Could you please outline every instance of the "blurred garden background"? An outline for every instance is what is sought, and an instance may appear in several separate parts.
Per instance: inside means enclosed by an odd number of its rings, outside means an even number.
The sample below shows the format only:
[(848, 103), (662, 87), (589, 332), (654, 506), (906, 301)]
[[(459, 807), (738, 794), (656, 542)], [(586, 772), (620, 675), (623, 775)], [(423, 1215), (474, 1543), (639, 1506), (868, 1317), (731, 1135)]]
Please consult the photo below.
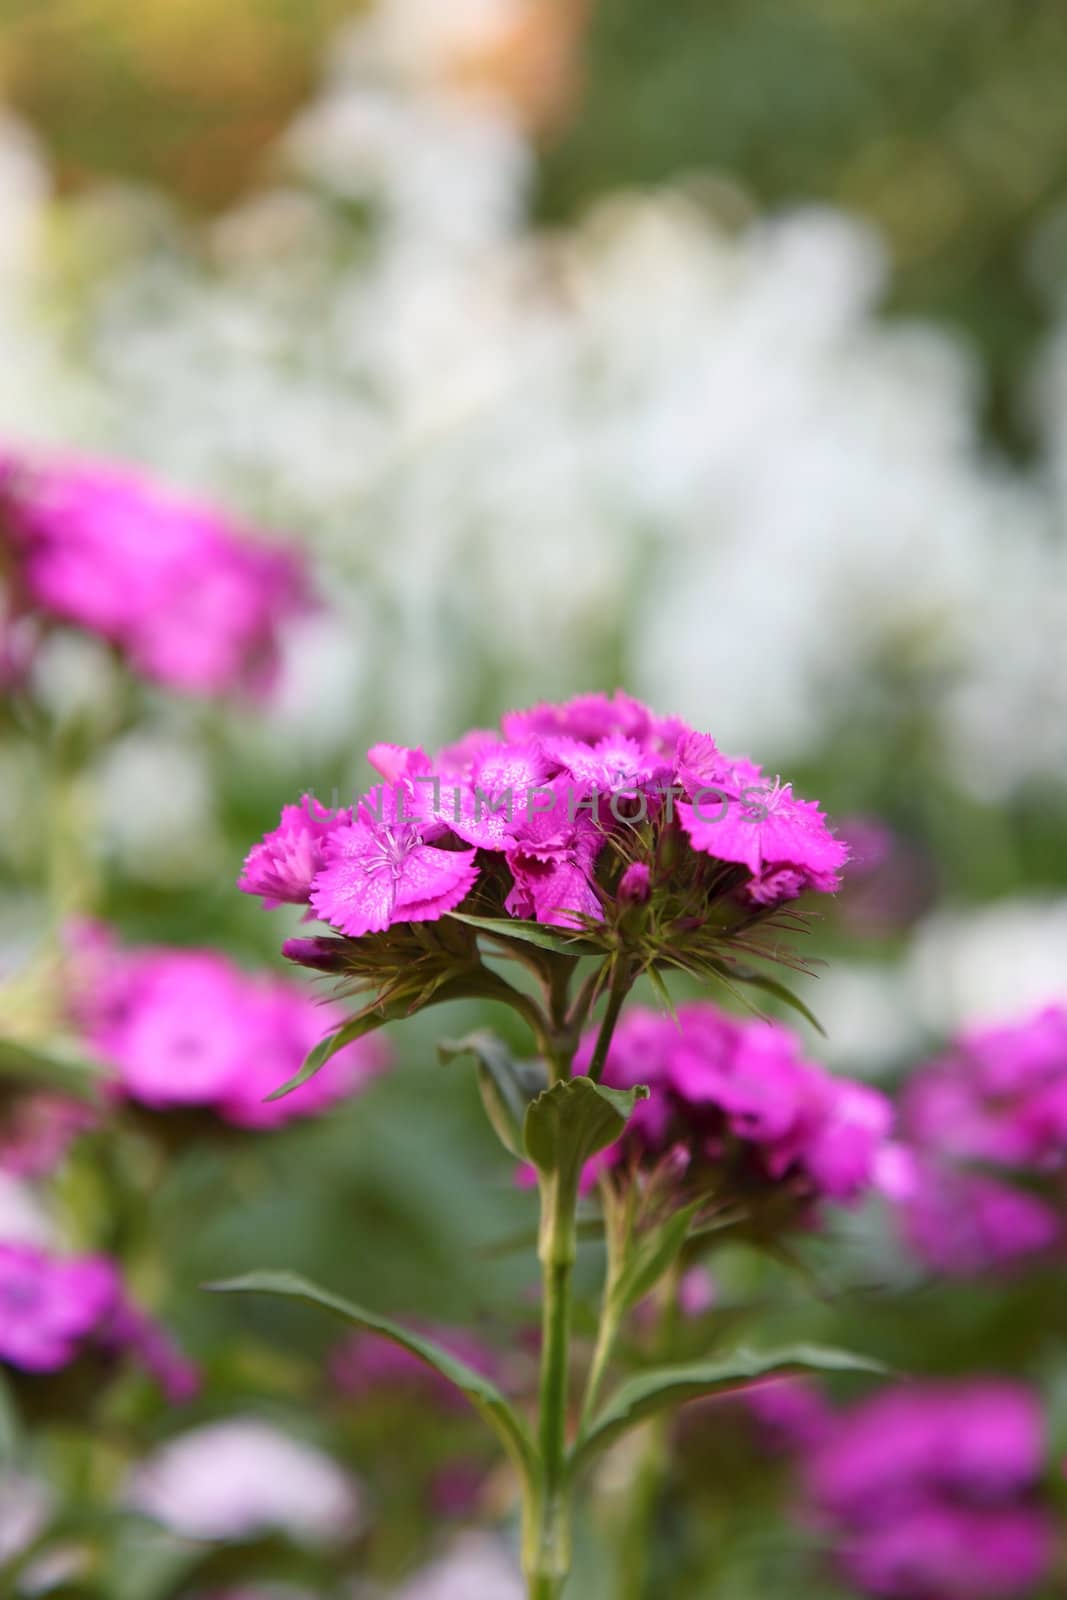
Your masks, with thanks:
[[(49, 630), (24, 678), (0, 671), (0, 1096), (12, 1118), (27, 1086), (63, 1089), (85, 1050), (68, 1008), (70, 929), (104, 922), (122, 947), (212, 947), (249, 971), (293, 975), (276, 952), (301, 925), (292, 906), (268, 915), (234, 886), (247, 850), (304, 791), (348, 801), (372, 781), (364, 752), (378, 740), (434, 748), (518, 705), (621, 686), (797, 781), (854, 844), (844, 890), (813, 916), (799, 992), (827, 1034), (798, 1022), (811, 1056), (892, 1093), (962, 1029), (1024, 1020), (1067, 999), (1067, 13), (1056, 0), (367, 0), (0, 0), (0, 455), (120, 461), (300, 551), (317, 602), (285, 622), (273, 695), (186, 694), (126, 667), (85, 627)], [(506, 1246), (534, 1226), (533, 1205), (484, 1123), (472, 1074), (438, 1062), (434, 1040), (483, 1022), (478, 1006), (462, 1003), (389, 1033), (393, 1064), (328, 1113), (269, 1131), (130, 1114), (75, 1139), (44, 1176), (0, 1155), (0, 1237), (109, 1253), (202, 1375), (182, 1413), (129, 1373), (101, 1395), (12, 1374), (0, 1360), (0, 1590), (145, 1600), (241, 1593), (512, 1600), (509, 1487), (469, 1416), (389, 1373), (338, 1380), (335, 1330), (303, 1312), (206, 1296), (203, 1282), (255, 1267), (294, 1267), (387, 1313), (477, 1333), (525, 1383), (536, 1316), (530, 1255)], [(742, 1246), (716, 1255), (699, 1337), (812, 1337), (868, 1352), (916, 1380), (1024, 1384), (1042, 1416), (1040, 1496), (1057, 1534), (1037, 1579), (856, 1578), (800, 1507), (791, 1452), (728, 1405), (692, 1412), (651, 1502), (648, 1585), (625, 1596), (609, 1559), (634, 1462), (614, 1460), (580, 1536), (575, 1600), (1001, 1599), (1061, 1594), (1067, 1573), (1067, 1298), (1060, 1228), (1067, 1114), (1055, 1113), (1052, 1157), (1019, 1178), (1059, 1219), (1022, 1262), (983, 1223), (938, 1267), (902, 1242), (890, 1195), (849, 1209), (775, 1258)], [(288, 1507), (249, 1538), (162, 1539), (123, 1513), (137, 1461), (186, 1430), (238, 1417), (325, 1453), (310, 1520)], [(240, 1478), (209, 1445), (197, 1471)], [(847, 1379), (833, 1400), (854, 1405), (872, 1386)], [(594, 1247), (581, 1260), (590, 1307), (598, 1275)]]

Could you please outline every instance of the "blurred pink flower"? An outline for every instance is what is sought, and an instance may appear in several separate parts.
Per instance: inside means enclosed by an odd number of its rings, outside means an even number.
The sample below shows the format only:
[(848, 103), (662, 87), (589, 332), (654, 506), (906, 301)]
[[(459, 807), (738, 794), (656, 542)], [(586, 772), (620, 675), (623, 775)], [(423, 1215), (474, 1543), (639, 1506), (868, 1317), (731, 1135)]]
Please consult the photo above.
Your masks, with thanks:
[(120, 1283), (115, 1264), (97, 1256), (59, 1258), (33, 1246), (0, 1242), (0, 1359), (27, 1371), (46, 1372), (58, 1370), (71, 1362), (87, 1339), (100, 1331), (119, 1305)]
[(279, 625), (308, 604), (304, 566), (294, 553), (270, 546), (213, 509), (183, 498), (129, 470), (82, 461), (33, 459), (8, 453), (0, 457), (0, 537), (14, 562), (17, 597), (24, 608), (95, 632), (119, 648), (135, 670), (170, 687), (191, 693), (214, 694), (269, 687), (276, 667)]
[(59, 1165), (70, 1146), (79, 1135), (94, 1125), (97, 1115), (93, 1108), (81, 1101), (53, 1092), (41, 1091), (15, 1096), (4, 1109), (0, 1121), (0, 1169), (19, 1177), (36, 1178), (48, 1175)]
[(1052, 1527), (1036, 1496), (1045, 1453), (1044, 1427), (1035, 1396), (1020, 1384), (977, 1379), (956, 1383), (918, 1383), (894, 1387), (838, 1415), (804, 1464), (804, 1480), (810, 1511), (849, 1579), (865, 1594), (897, 1600), (1003, 1600), (1026, 1593), (1044, 1576), (1052, 1553)]
[(114, 1069), (116, 1090), (128, 1098), (158, 1109), (180, 1106), (207, 1106), (225, 1121), (247, 1128), (267, 1128), (313, 1113), (359, 1089), (387, 1065), (385, 1041), (375, 1037), (357, 1041), (337, 1053), (315, 1077), (285, 1098), (270, 1103), (264, 1098), (291, 1078), (322, 1033), (341, 1017), (338, 1009), (285, 979), (248, 974), (216, 952), (149, 947), (122, 950), (98, 927), (78, 934), (72, 963), (73, 1015), (94, 1051)]

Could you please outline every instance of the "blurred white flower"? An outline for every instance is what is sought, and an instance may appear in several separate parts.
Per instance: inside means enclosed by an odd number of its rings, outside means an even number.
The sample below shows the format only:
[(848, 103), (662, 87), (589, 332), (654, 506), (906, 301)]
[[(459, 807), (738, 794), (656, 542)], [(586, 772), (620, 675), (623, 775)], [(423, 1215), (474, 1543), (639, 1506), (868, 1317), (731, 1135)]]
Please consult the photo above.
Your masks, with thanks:
[(30, 1545), (44, 1529), (51, 1513), (53, 1498), (46, 1484), (10, 1469), (0, 1469), (0, 1566), (6, 1565)]
[(107, 749), (96, 769), (96, 802), (102, 843), (132, 872), (153, 882), (176, 882), (191, 870), (201, 875), (219, 850), (212, 784), (201, 741), (177, 730), (173, 732), (136, 730), (116, 740)]
[[(48, 1248), (56, 1243), (56, 1227), (37, 1194), (30, 1186), (5, 1171), (0, 1171), (0, 1242), (24, 1244)], [(2, 1541), (2, 1519), (0, 1519), (0, 1541)], [(0, 1496), (0, 1507), (4, 1503)]]
[[(862, 717), (875, 684), (886, 723), (922, 705), (958, 778), (1007, 791), (1036, 774), (1067, 778), (1067, 559), (1049, 474), (1013, 472), (993, 461), (980, 440), (980, 378), (961, 344), (943, 332), (878, 316), (890, 269), (880, 239), (856, 221), (824, 207), (729, 228), (692, 190), (615, 196), (576, 225), (540, 234), (526, 220), (532, 154), (516, 108), (455, 66), (519, 36), (529, 0), (376, 0), (338, 39), (322, 91), (283, 140), (284, 181), (197, 237), (129, 252), (89, 299), (82, 344), (113, 448), (302, 534), (317, 546), (343, 613), (359, 614), (359, 707), (373, 706), (376, 728), (429, 743), (453, 734), (460, 706), (563, 693), (612, 679), (713, 729), (724, 745), (783, 762), (824, 748), (840, 721)], [(1051, 463), (1067, 461), (1067, 336), (1049, 353), (1041, 390)], [(315, 736), (325, 749), (354, 715), (328, 691), (336, 667), (328, 650), (309, 653), (301, 703), (314, 703), (316, 671), (323, 686)]]
[(126, 1486), (125, 1501), (134, 1509), (156, 1519), (178, 1535), (196, 1540), (242, 1539), (275, 1528), (305, 1542), (325, 1542), (350, 1536), (362, 1526), (364, 1518), (361, 1493), (355, 1481), (324, 1453), (255, 1418), (238, 1418), (194, 1429), (169, 1442), (135, 1468)]
[(915, 933), (905, 968), (912, 990), (912, 1008), (921, 1020), (938, 1033), (948, 1033), (968, 1024), (1007, 1021), (1050, 1002), (1067, 1003), (1067, 898), (1016, 898), (996, 900), (980, 908), (938, 911), (923, 921)]
[(514, 1563), (499, 1543), (487, 1537), (471, 1534), (458, 1539), (447, 1555), (422, 1571), (396, 1594), (396, 1600), (522, 1600), (525, 1590)]

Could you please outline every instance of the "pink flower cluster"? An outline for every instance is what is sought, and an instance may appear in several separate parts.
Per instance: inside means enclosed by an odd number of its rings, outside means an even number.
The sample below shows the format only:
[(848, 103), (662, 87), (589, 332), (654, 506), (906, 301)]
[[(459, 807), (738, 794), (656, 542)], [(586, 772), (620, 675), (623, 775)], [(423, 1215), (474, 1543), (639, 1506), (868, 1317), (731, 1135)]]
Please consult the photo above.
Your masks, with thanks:
[(154, 1376), (172, 1403), (190, 1399), (198, 1387), (197, 1371), (179, 1352), (166, 1332), (126, 1297), (116, 1264), (102, 1255), (59, 1257), (37, 1246), (0, 1241), (0, 1360), (29, 1373), (53, 1372), (68, 1366), (91, 1344), (100, 1350), (130, 1354)]
[(380, 744), (369, 750), (369, 761), (383, 780), (350, 809), (327, 810), (310, 796), (284, 809), (280, 825), (250, 852), (238, 886), (268, 904), (301, 904), (339, 932), (354, 938), (404, 923), (434, 920), (460, 905), (477, 883), (491, 913), (573, 928), (603, 919), (609, 897), (622, 907), (647, 900), (668, 873), (656, 845), (670, 831), (682, 852), (735, 868), (738, 892), (751, 907), (779, 905), (807, 890), (834, 891), (847, 853), (814, 803), (795, 798), (789, 785), (767, 780), (753, 763), (721, 754), (711, 738), (618, 692), (612, 697), (595, 694), (506, 714), (500, 731), (473, 731), (431, 759), (423, 750)]
[[(920, 1258), (938, 1271), (965, 1274), (1006, 1265), (1051, 1248), (1062, 1236), (1057, 1212), (1045, 1199), (1010, 1181), (1013, 1173), (1052, 1182), (1067, 1169), (1067, 1007), (1054, 1005), (1016, 1023), (967, 1031), (939, 1058), (922, 1068), (907, 1085), (902, 1102), (903, 1129), (908, 1142), (907, 1161), (895, 1187), (905, 1239)], [(988, 1168), (1004, 1169), (1005, 1179), (989, 1174)]]
[(895, 1600), (1002, 1600), (1029, 1594), (1048, 1572), (1054, 1533), (1037, 1495), (1045, 1452), (1042, 1419), (1034, 1397), (1025, 1387), (1005, 1382), (970, 1380), (951, 1384), (919, 1383), (895, 1387), (835, 1417), (807, 1460), (804, 1472), (808, 1504), (847, 1578), (862, 1594)]
[(151, 1108), (207, 1107), (225, 1121), (244, 1128), (264, 1129), (314, 1113), (361, 1088), (388, 1063), (387, 1046), (372, 1036), (341, 1049), (313, 1079), (281, 1100), (267, 1102), (265, 1097), (293, 1077), (323, 1032), (342, 1018), (339, 1009), (282, 978), (249, 975), (223, 956), (212, 951), (146, 947), (124, 951), (100, 927), (82, 930), (74, 963), (74, 1015), (88, 1043), (114, 1070), (116, 1091)]
[[(804, 1057), (798, 1037), (780, 1022), (732, 1017), (706, 1001), (680, 1006), (676, 1018), (635, 1006), (623, 1015), (611, 1042), (602, 1079), (607, 1086), (623, 1089), (646, 1083), (652, 1094), (633, 1111), (624, 1138), (598, 1158), (609, 1164), (624, 1163), (635, 1150), (650, 1164), (669, 1159), (683, 1170), (709, 1164), (731, 1166), (740, 1192), (754, 1183), (788, 1186), (801, 1201), (820, 1197), (841, 1202), (853, 1201), (872, 1185), (894, 1120), (891, 1104), (882, 1093), (855, 1081), (834, 1076)], [(585, 1071), (594, 1049), (595, 1030), (584, 1037), (575, 1061), (575, 1071)]]
[(13, 566), (15, 607), (93, 631), (118, 648), (136, 671), (169, 687), (199, 695), (268, 688), (276, 666), (279, 624), (308, 604), (304, 568), (294, 553), (268, 545), (211, 508), (185, 500), (127, 470), (76, 461), (40, 461), (0, 451), (0, 554)]

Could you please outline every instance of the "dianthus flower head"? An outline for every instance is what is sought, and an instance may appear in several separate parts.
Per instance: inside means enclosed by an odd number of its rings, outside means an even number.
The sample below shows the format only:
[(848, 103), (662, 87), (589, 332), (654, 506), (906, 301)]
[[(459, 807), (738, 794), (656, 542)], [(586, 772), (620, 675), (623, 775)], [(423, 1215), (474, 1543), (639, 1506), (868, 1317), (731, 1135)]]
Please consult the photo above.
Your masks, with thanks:
[[(887, 1097), (863, 1084), (833, 1076), (804, 1057), (798, 1037), (781, 1023), (732, 1017), (706, 1001), (680, 1006), (676, 1018), (633, 1006), (620, 1021), (608, 1052), (602, 1080), (608, 1087), (625, 1088), (647, 1082), (653, 1093), (631, 1113), (625, 1136), (600, 1159), (605, 1165), (623, 1164), (636, 1152), (647, 1166), (673, 1153), (681, 1157), (694, 1182), (711, 1173), (729, 1171), (734, 1177), (731, 1193), (782, 1188), (803, 1203), (820, 1198), (848, 1203), (873, 1185), (879, 1153), (888, 1139), (893, 1115)], [(575, 1060), (575, 1070), (583, 1072), (595, 1049), (595, 1030), (584, 1039)]]
[(677, 927), (662, 928), (665, 913), (682, 920), (688, 933), (722, 922), (727, 906), (757, 919), (807, 890), (835, 890), (847, 853), (814, 803), (797, 798), (787, 782), (767, 780), (753, 762), (725, 757), (711, 739), (620, 694), (594, 695), (505, 715), (501, 731), (474, 730), (436, 756), (388, 742), (373, 745), (368, 759), (384, 780), (348, 811), (329, 814), (309, 796), (283, 812), (280, 826), (251, 851), (239, 887), (272, 903), (302, 903), (340, 933), (355, 939), (406, 924), (438, 920), (468, 899), (476, 914), (538, 921), (595, 937), (594, 924), (612, 920), (611, 906), (650, 898), (649, 922), (676, 943)]
[(7, 454), (0, 459), (0, 537), (14, 566), (16, 592), (21, 609), (94, 632), (118, 648), (135, 671), (175, 689), (200, 695), (268, 688), (277, 663), (280, 625), (308, 605), (304, 567), (294, 553), (270, 546), (213, 509), (182, 498), (128, 470), (77, 461), (28, 459)]
[[(332, 932), (285, 941), (288, 958), (342, 978), (345, 993), (374, 992), (352, 1022), (368, 1028), (450, 998), (497, 997), (522, 1010), (523, 998), (481, 959), (488, 942), (516, 956), (514, 938), (523, 942), (522, 957), (551, 988), (550, 963), (582, 954), (602, 957), (617, 989), (626, 990), (640, 972), (679, 969), (700, 980), (760, 982), (749, 961), (799, 960), (761, 930), (798, 927), (791, 903), (805, 891), (834, 891), (847, 853), (814, 803), (796, 797), (787, 781), (769, 782), (751, 760), (725, 757), (712, 738), (617, 691), (506, 713), (499, 730), (473, 729), (436, 754), (383, 740), (367, 756), (381, 780), (347, 810), (327, 811), (308, 793), (249, 854), (238, 886), (271, 904), (297, 903)], [(864, 1176), (847, 1170), (883, 1112), (880, 1098), (857, 1089), (839, 1095), (815, 1072), (773, 1059), (770, 1068), (824, 1133), (804, 1145), (812, 1172), (826, 1192), (863, 1187)]]

